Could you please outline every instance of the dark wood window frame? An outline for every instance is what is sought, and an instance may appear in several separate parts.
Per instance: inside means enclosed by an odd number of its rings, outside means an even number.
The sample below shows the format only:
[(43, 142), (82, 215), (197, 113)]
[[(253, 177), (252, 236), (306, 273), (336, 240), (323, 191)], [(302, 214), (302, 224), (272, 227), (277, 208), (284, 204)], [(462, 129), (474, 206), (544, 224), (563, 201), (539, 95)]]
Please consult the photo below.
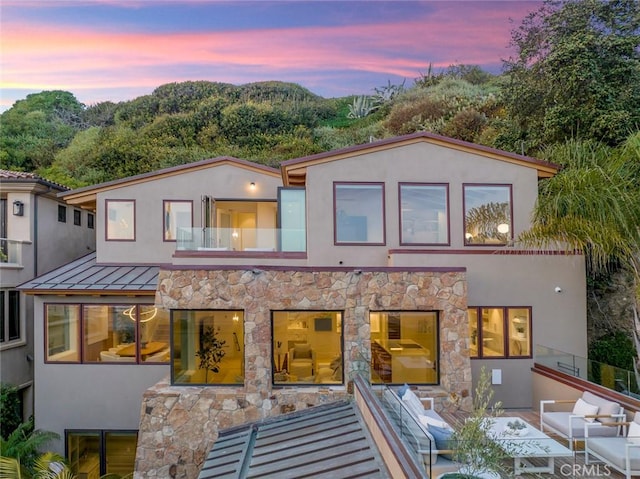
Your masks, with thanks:
[[(471, 356), (471, 359), (525, 359), (533, 357), (533, 343), (532, 339), (533, 333), (533, 318), (531, 306), (469, 306), (467, 310), (476, 310), (477, 314), (477, 322), (476, 327), (477, 335), (476, 339), (478, 352), (477, 356)], [(504, 355), (498, 356), (484, 356), (483, 351), (482, 309), (502, 309), (503, 313), (503, 334), (504, 342), (503, 347)], [(509, 310), (515, 309), (528, 310), (528, 355), (516, 355), (510, 354), (509, 341), (510, 341), (509, 328)]]
[[(334, 243), (335, 246), (382, 246), (386, 245), (386, 210), (385, 187), (385, 182), (364, 182), (342, 181), (333, 181), (333, 221)], [(381, 186), (382, 220), (382, 241), (378, 242), (356, 241), (352, 242), (338, 241), (338, 223), (337, 200), (337, 188), (341, 186)]]

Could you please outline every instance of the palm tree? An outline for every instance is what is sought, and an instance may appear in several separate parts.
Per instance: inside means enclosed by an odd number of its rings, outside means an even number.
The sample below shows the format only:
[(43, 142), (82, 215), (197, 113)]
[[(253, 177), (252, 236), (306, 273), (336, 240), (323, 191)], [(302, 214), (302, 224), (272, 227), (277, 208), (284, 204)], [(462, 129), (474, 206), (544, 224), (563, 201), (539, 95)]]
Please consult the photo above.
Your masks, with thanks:
[(0, 456), (7, 458), (12, 458), (17, 460), (24, 470), (28, 471), (32, 469), (38, 457), (38, 450), (45, 444), (54, 439), (59, 438), (58, 434), (48, 431), (34, 430), (34, 423), (32, 418), (30, 420), (20, 425), (6, 438), (0, 438)]
[(553, 177), (541, 183), (531, 228), (519, 235), (517, 241), (525, 246), (544, 248), (560, 248), (571, 251), (582, 251), (586, 256), (589, 273), (593, 275), (605, 271), (612, 265), (618, 265), (630, 269), (637, 281), (640, 277), (640, 132), (628, 137), (626, 144), (614, 149), (593, 141), (572, 141), (553, 147), (547, 151), (547, 159), (562, 166), (561, 170)]

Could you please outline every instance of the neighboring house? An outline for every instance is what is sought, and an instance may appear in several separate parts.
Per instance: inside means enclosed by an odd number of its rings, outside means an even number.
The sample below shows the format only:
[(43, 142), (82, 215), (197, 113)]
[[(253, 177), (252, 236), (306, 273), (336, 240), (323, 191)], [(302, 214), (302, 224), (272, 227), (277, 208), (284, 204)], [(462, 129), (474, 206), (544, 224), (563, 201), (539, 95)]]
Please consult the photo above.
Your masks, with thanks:
[(413, 384), (442, 401), (456, 397), (469, 408), (472, 379), (484, 365), (492, 371), (496, 396), (507, 407), (532, 407), (532, 359), (537, 343), (586, 357), (586, 286), (584, 256), (557, 251), (522, 250), (512, 240), (529, 227), (539, 180), (557, 173), (554, 164), (424, 132), (283, 162), (280, 171), (231, 157), (206, 160), (64, 193), (60, 196), (71, 206), (96, 210), (97, 255), (84, 258), (21, 286), (36, 297), (36, 425), (66, 438), (56, 446), (78, 469), (101, 473), (124, 471), (135, 463), (138, 477), (195, 477), (220, 429), (348, 397), (348, 382), (356, 374), (365, 374), (373, 383)]
[(28, 419), (33, 412), (33, 361), (34, 357), (33, 336), (33, 297), (23, 295), (15, 286), (60, 266), (95, 249), (94, 213), (72, 208), (57, 198), (57, 194), (69, 189), (30, 173), (0, 170), (0, 380), (5, 384), (16, 386), (19, 390), (24, 420)]

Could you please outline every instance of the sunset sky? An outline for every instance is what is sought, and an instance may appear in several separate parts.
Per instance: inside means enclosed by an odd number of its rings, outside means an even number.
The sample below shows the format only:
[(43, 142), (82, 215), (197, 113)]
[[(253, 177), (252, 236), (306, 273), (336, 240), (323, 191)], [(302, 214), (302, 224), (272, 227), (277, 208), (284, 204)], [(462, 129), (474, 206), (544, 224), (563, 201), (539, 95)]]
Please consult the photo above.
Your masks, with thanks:
[(162, 84), (192, 80), (203, 80), (241, 84), (259, 81), (276, 80), (297, 83), (326, 98), (373, 93), (375, 87), (405, 82), (408, 87), (432, 64), (436, 72), (457, 63), (478, 65), (496, 74), (501, 71), (502, 61), (512, 53), (509, 47), (510, 31), (519, 25), (526, 14), (540, 7), (541, 1), (490, 1), (486, 0), (394, 1), (356, 0), (289, 1), (131, 0), (0, 0), (0, 110), (4, 110), (30, 93), (58, 89), (72, 92), (78, 100), (88, 105), (107, 100), (117, 102), (148, 94)]

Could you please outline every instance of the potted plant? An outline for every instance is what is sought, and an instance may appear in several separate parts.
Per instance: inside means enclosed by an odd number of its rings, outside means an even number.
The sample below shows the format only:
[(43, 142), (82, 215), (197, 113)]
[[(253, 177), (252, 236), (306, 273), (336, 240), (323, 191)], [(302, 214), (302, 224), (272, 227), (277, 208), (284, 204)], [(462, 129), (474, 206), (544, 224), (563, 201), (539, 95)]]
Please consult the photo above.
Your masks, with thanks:
[(219, 331), (217, 331), (211, 326), (207, 326), (201, 334), (200, 340), (201, 348), (195, 353), (199, 360), (199, 369), (205, 369), (205, 383), (208, 383), (208, 372), (218, 373), (221, 370), (219, 365), (226, 353), (223, 348), (226, 343), (226, 340), (221, 340), (216, 336)]
[(451, 472), (440, 475), (438, 479), (500, 479), (500, 472), (504, 471), (507, 454), (492, 437), (490, 431), (496, 418), (502, 414), (501, 403), (498, 402), (492, 405), (493, 391), (490, 385), (489, 372), (482, 368), (473, 399), (473, 407), (469, 416), (454, 431), (451, 438), (452, 449), (454, 450), (453, 459), (464, 465), (456, 472)]

